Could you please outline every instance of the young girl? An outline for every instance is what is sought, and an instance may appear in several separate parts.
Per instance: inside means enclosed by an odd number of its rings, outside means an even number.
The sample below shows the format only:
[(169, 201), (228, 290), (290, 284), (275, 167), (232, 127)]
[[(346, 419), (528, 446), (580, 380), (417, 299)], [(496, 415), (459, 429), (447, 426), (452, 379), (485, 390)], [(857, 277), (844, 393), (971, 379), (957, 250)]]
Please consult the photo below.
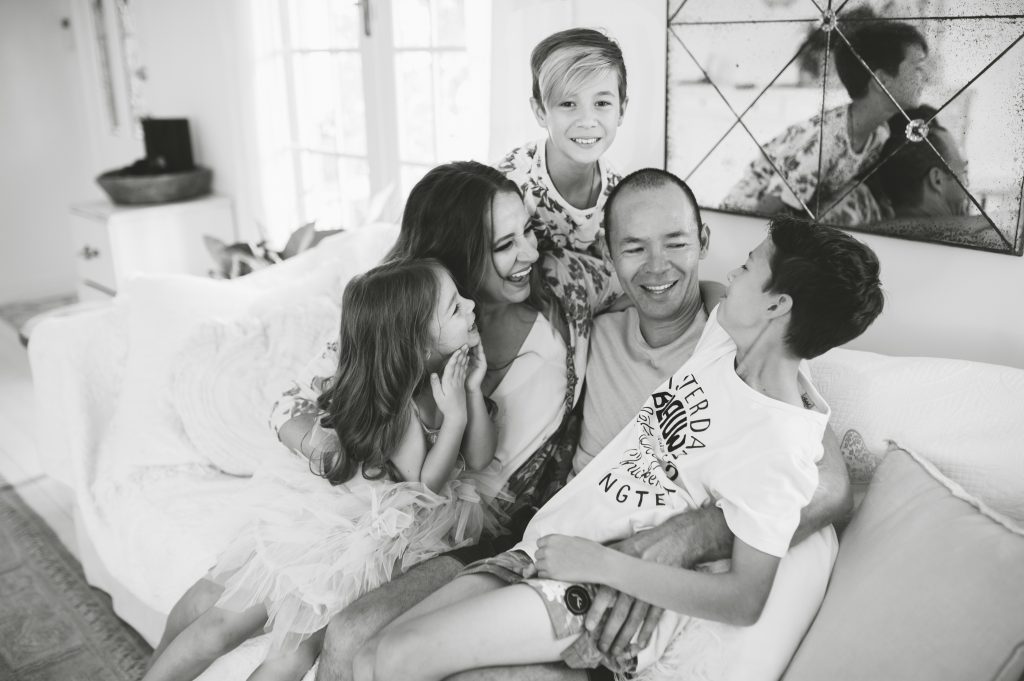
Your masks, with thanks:
[(609, 192), (621, 178), (602, 157), (614, 140), (626, 107), (626, 70), (622, 53), (616, 42), (597, 30), (578, 28), (557, 32), (538, 43), (531, 54), (532, 88), (531, 107), (538, 124), (546, 130), (547, 138), (526, 144), (511, 151), (497, 164), (497, 168), (518, 186), (538, 232), (538, 246), (542, 251), (559, 247), (600, 258), (604, 256), (604, 245), (599, 233), (603, 217), (603, 207)]
[(474, 478), (457, 477), (463, 466), (477, 472), (491, 465), (495, 450), (495, 431), (480, 387), (487, 365), (475, 322), (474, 303), (460, 295), (449, 272), (434, 260), (385, 263), (350, 281), (343, 296), (338, 368), (319, 399), (321, 427), (312, 433), (322, 455), (311, 462), (323, 480), (300, 468), (254, 478), (255, 491), (264, 501), (258, 516), (220, 556), (214, 569), (174, 607), (178, 617), (213, 592), (223, 590), (217, 603), (184, 626), (174, 623), (174, 611), (146, 679), (192, 679), (216, 659), (265, 627), (271, 634), (270, 654), (250, 679), (301, 679), (319, 652), (321, 632), (333, 614), (362, 593), (390, 579), (393, 570), (401, 570), (434, 555), (475, 541), (487, 522)]

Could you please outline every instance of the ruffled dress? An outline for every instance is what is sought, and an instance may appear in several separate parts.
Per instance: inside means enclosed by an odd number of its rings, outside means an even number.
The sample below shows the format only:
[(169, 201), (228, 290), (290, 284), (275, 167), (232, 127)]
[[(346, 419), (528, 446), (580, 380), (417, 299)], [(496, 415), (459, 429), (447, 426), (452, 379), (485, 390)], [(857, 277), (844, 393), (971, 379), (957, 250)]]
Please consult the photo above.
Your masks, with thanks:
[[(309, 636), (326, 626), (330, 618), (364, 593), (373, 590), (414, 565), (452, 549), (476, 543), (482, 532), (501, 534), (501, 519), (490, 507), (501, 493), (485, 482), (496, 475), (491, 468), (476, 473), (457, 468), (441, 493), (434, 493), (421, 483), (369, 480), (360, 475), (341, 485), (333, 485), (310, 471), (305, 461), (289, 460), (256, 474), (250, 482), (252, 494), (262, 499), (255, 516), (224, 551), (206, 577), (225, 588), (216, 606), (239, 612), (261, 604), (269, 614), (265, 629), (270, 635), (270, 654), (290, 652)], [(425, 429), (428, 441), (437, 434)]]

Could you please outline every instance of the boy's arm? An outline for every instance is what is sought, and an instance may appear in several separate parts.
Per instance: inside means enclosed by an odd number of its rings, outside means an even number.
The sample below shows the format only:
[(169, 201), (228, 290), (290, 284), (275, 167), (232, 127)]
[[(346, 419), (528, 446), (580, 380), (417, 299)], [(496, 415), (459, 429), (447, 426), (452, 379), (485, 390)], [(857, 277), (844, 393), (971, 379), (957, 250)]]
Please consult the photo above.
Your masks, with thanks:
[(758, 550), (738, 539), (734, 541), (731, 566), (727, 572), (712, 574), (652, 562), (633, 557), (585, 539), (551, 534), (538, 540), (537, 558), (538, 576), (569, 581), (604, 584), (660, 608), (739, 626), (749, 626), (758, 620), (769, 595), (780, 558)]
[[(616, 550), (637, 558), (666, 565), (690, 567), (698, 563), (727, 558), (732, 555), (734, 538), (720, 508), (709, 506), (672, 517), (661, 525), (611, 545)], [(662, 611), (606, 586), (601, 586), (586, 617), (587, 630), (600, 632), (598, 643), (602, 651), (620, 655), (639, 628), (639, 643), (645, 646)], [(792, 541), (794, 545), (826, 526), (846, 517), (852, 508), (852, 498), (847, 471), (839, 451), (838, 442), (831, 428), (827, 426), (823, 439), (823, 456), (818, 463), (819, 483), (809, 504), (802, 509), (800, 522)]]

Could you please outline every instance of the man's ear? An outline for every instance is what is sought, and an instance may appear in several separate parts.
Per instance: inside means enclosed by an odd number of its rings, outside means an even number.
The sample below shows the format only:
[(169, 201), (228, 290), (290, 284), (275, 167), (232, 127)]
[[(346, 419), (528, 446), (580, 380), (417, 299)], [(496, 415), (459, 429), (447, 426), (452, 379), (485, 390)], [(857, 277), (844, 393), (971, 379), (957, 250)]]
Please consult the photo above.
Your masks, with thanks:
[(702, 224), (699, 233), (699, 238), (700, 248), (699, 259), (704, 259), (707, 255), (710, 244), (710, 229), (707, 224)]
[(530, 97), (530, 105), (537, 122), (541, 127), (546, 127), (546, 112), (543, 103), (534, 98)]

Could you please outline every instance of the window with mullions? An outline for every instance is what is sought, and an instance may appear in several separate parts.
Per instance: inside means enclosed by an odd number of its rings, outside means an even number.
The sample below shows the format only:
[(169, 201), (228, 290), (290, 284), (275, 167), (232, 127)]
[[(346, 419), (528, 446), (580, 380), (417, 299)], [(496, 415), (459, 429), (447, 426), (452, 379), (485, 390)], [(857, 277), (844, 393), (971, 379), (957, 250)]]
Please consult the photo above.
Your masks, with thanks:
[(316, 220), (320, 228), (349, 227), (363, 223), (382, 204), (392, 219), (413, 184), (433, 165), (450, 160), (485, 157), (487, 133), (485, 75), (487, 60), (472, 54), (473, 34), (487, 31), (488, 18), (480, 13), (484, 3), (468, 3), (464, 0), (318, 0), (277, 0), (282, 87), (287, 104), (284, 118), (273, 122), (287, 131), (280, 136), (288, 151), (277, 158), (289, 166), (275, 170), (295, 196), (288, 209), (295, 223)]

